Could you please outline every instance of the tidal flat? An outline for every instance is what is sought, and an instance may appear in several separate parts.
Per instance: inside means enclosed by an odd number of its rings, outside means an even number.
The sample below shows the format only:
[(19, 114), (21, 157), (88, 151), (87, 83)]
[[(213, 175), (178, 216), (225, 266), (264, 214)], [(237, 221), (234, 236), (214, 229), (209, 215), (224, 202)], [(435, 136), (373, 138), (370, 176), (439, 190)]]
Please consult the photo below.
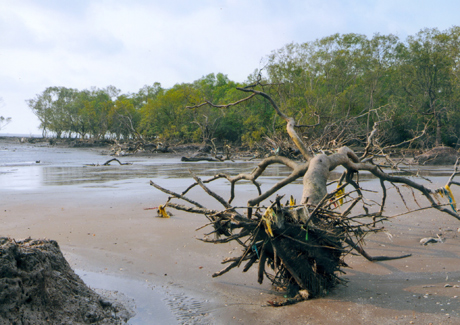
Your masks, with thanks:
[[(460, 261), (460, 221), (434, 210), (422, 210), (393, 218), (384, 225), (387, 231), (368, 237), (366, 248), (371, 255), (388, 255), (413, 254), (407, 259), (371, 263), (360, 256), (348, 256), (349, 269), (345, 269), (348, 286), (339, 286), (324, 298), (316, 299), (281, 308), (266, 307), (267, 300), (284, 298), (266, 280), (261, 286), (257, 282), (257, 270), (252, 269), (245, 273), (239, 267), (221, 277), (211, 278), (211, 274), (223, 268), (220, 262), (226, 257), (240, 255), (240, 248), (233, 244), (212, 245), (197, 241), (211, 229), (195, 230), (208, 222), (203, 216), (173, 211), (174, 216), (168, 219), (157, 218), (154, 208), (166, 201), (168, 196), (149, 185), (150, 180), (179, 193), (193, 182), (189, 170), (202, 178), (208, 178), (219, 172), (234, 174), (251, 171), (257, 162), (252, 161), (184, 163), (178, 155), (158, 154), (147, 157), (126, 156), (118, 158), (133, 165), (86, 166), (90, 164), (101, 164), (112, 158), (97, 149), (81, 149), (0, 142), (0, 235), (18, 239), (28, 237), (53, 239), (58, 242), (67, 260), (87, 284), (94, 288), (120, 292), (129, 299), (134, 299), (137, 314), (129, 324), (238, 324), (406, 324), (411, 323), (460, 324), (460, 272), (458, 268)], [(420, 169), (433, 183), (418, 179), (435, 188), (444, 184), (452, 171), (452, 166)], [(289, 174), (289, 169), (274, 165), (260, 181), (265, 190)], [(387, 216), (408, 211), (397, 191), (389, 189)], [(256, 195), (256, 189), (247, 182), (237, 186), (236, 205), (245, 206), (248, 198)], [(218, 203), (199, 189), (189, 196), (210, 208), (220, 208)], [(378, 182), (367, 174), (360, 175), (361, 185), (370, 191), (380, 191)], [(424, 246), (419, 244), (420, 239), (440, 233), (445, 237), (445, 242)], [(228, 183), (222, 179), (212, 184), (212, 188), (226, 199), (229, 195)], [(301, 196), (301, 180), (281, 190), (281, 194)], [(409, 208), (418, 208), (410, 192), (402, 188)], [(454, 195), (460, 199), (460, 190), (453, 186)], [(369, 192), (370, 198), (377, 199), (378, 193)], [(417, 195), (418, 204), (427, 204)]]

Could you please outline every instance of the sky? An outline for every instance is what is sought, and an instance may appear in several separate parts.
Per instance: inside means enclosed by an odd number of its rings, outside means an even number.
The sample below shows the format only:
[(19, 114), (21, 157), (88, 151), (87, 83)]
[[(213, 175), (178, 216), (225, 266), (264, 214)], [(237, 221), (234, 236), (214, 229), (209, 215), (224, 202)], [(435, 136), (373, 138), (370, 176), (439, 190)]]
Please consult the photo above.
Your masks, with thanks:
[(436, 28), (443, 30), (460, 25), (460, 0), (421, 0), (166, 0), (0, 0), (0, 116), (11, 117), (11, 122), (0, 130), (0, 134), (40, 135), (39, 121), (26, 104), (26, 100), (34, 98), (48, 87), (59, 86), (81, 90), (93, 87), (102, 88), (112, 85), (120, 89), (123, 94), (134, 93), (144, 86), (159, 82), (166, 89), (177, 83), (192, 82), (211, 73), (224, 73), (233, 81), (242, 82), (255, 70), (263, 67), (264, 60), (271, 52), (291, 43), (304, 43), (334, 34), (358, 33), (371, 37), (376, 33), (398, 35), (402, 40), (424, 28)]

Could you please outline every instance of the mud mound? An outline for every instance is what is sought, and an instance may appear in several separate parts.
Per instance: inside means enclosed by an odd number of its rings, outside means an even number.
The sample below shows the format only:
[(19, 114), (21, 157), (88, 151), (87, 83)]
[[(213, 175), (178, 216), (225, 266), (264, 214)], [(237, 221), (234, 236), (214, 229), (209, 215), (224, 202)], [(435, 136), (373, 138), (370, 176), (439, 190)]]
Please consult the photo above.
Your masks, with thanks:
[(455, 164), (457, 157), (459, 156), (457, 151), (450, 147), (436, 147), (421, 155), (415, 157), (415, 161), (419, 164), (424, 165), (450, 165)]
[(127, 309), (120, 304), (108, 300), (100, 296), (90, 289), (85, 284), (72, 270), (62, 254), (57, 242), (52, 240), (36, 240), (28, 239), (17, 242), (13, 239), (0, 237), (0, 324), (7, 324), (124, 324), (132, 315)]

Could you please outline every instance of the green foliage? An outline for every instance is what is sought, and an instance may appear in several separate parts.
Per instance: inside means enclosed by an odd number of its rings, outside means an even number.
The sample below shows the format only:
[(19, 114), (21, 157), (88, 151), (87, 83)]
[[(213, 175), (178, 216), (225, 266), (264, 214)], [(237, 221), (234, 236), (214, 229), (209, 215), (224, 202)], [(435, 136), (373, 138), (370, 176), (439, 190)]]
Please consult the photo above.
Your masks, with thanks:
[(337, 34), (312, 42), (301, 44), (291, 44), (270, 54), (267, 69), (267, 73), (270, 81), (279, 85), (276, 90), (277, 100), (284, 106), (286, 111), (297, 118), (303, 124), (314, 124), (312, 119), (314, 111), (323, 117), (321, 127), (307, 130), (304, 135), (316, 139), (328, 128), (334, 136), (339, 134), (344, 126), (344, 121), (352, 117), (363, 116), (353, 123), (353, 137), (364, 141), (375, 121), (384, 120), (392, 129), (385, 128), (383, 137), (394, 144), (411, 138), (428, 123), (430, 130), (428, 145), (440, 144), (445, 141), (452, 143), (457, 138), (452, 136), (455, 129), (452, 125), (458, 104), (460, 27), (454, 27), (442, 33), (435, 29), (426, 29), (402, 42), (396, 36), (375, 34), (370, 40), (363, 35), (351, 34)]
[(379, 138), (382, 143), (397, 143), (409, 139), (427, 126), (429, 133), (422, 144), (431, 146), (437, 144), (460, 145), (460, 27), (454, 27), (442, 32), (436, 29), (425, 29), (403, 41), (396, 36), (376, 34), (371, 38), (358, 34), (338, 34), (302, 44), (291, 43), (267, 56), (267, 63), (262, 71), (255, 70), (244, 84), (235, 83), (222, 73), (211, 73), (191, 83), (177, 84), (167, 90), (158, 83), (142, 87), (136, 94), (121, 94), (113, 85), (103, 89), (78, 90), (61, 87), (51, 87), (27, 102), (39, 119), (44, 134), (50, 132), (56, 136), (111, 137), (122, 139), (142, 137), (175, 142), (205, 142), (214, 140), (253, 145), (267, 137), (286, 137), (284, 123), (276, 115), (269, 103), (260, 97), (255, 97), (236, 106), (218, 108), (205, 105), (198, 108), (186, 108), (208, 101), (216, 105), (223, 105), (237, 101), (248, 95), (236, 89), (252, 83), (261, 76), (261, 89), (272, 97), (286, 114), (294, 117), (299, 124), (316, 125), (318, 115), (322, 117), (318, 126), (298, 129), (302, 136), (313, 144), (315, 139), (321, 138), (326, 144), (363, 143), (375, 122), (380, 122)]

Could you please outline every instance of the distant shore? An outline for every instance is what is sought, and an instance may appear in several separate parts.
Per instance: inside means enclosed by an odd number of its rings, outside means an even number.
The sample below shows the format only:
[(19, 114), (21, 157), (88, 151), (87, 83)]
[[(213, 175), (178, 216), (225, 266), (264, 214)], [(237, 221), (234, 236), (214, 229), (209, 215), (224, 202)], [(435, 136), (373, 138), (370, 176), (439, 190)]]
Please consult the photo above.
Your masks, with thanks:
[(147, 141), (135, 140), (119, 141), (112, 139), (92, 139), (70, 138), (54, 138), (32, 137), (8, 136), (0, 136), (0, 143), (10, 143), (27, 144), (39, 146), (50, 146), (74, 148), (89, 148), (100, 149), (102, 153), (115, 156), (154, 156), (160, 154), (168, 156), (185, 157), (191, 157), (212, 158), (216, 161), (231, 159), (249, 159), (260, 158), (268, 154), (256, 149), (251, 149), (248, 147), (235, 146), (230, 150), (231, 157), (227, 157), (226, 153), (222, 146), (214, 149), (218, 150), (217, 154), (212, 152), (213, 148), (209, 145), (201, 143), (175, 144), (168, 144), (157, 141)]
[[(29, 136), (7, 135), (9, 136), (0, 135), (0, 142), (19, 143), (39, 145), (44, 145), (68, 147), (79, 148), (101, 148), (106, 153), (112, 152), (113, 155), (148, 155), (161, 153), (165, 153), (189, 156), (210, 156), (213, 148), (210, 145), (201, 143), (177, 144), (162, 143), (158, 141), (145, 141), (131, 139), (126, 141), (118, 141), (114, 139), (93, 139), (71, 138), (58, 138), (35, 136)], [(233, 154), (235, 159), (243, 158), (261, 158), (275, 154), (275, 148), (267, 149), (261, 144), (253, 149), (246, 146), (231, 146), (229, 150)], [(396, 148), (391, 151), (390, 156), (412, 158), (423, 153), (425, 150), (415, 149)], [(222, 146), (213, 149), (219, 149), (219, 156), (225, 156), (225, 151)], [(354, 148), (355, 152), (363, 151), (364, 148)], [(142, 142), (141, 150), (137, 150), (139, 145)], [(290, 158), (295, 157), (299, 153), (295, 153)], [(287, 152), (280, 155), (290, 154), (293, 152)]]

